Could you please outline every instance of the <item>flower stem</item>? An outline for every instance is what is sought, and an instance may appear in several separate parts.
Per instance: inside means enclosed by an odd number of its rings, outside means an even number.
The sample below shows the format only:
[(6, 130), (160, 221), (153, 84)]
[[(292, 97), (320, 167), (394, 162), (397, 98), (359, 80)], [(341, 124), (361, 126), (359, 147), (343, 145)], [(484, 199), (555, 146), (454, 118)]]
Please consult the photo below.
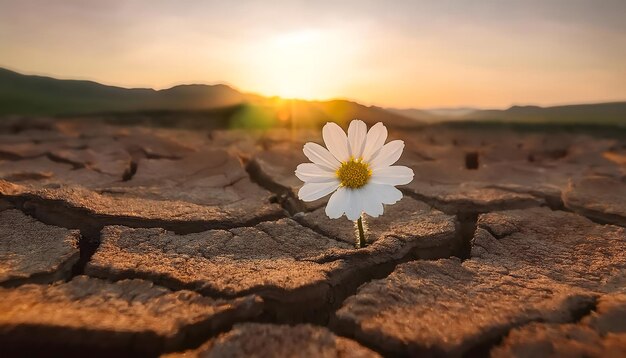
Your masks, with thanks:
[(356, 222), (358, 231), (358, 240), (356, 246), (358, 248), (364, 248), (366, 245), (365, 237), (365, 233), (363, 223), (362, 216), (360, 216)]

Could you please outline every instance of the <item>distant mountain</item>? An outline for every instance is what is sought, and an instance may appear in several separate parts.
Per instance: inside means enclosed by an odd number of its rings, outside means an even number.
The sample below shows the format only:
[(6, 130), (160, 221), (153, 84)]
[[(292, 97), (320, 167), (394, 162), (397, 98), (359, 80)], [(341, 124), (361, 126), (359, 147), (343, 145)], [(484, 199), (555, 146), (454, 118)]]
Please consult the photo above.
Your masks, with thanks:
[[(197, 111), (217, 110), (220, 116), (230, 116), (226, 119), (231, 125), (248, 127), (281, 125), (300, 126), (317, 126), (328, 121), (345, 123), (354, 118), (359, 118), (370, 124), (382, 121), (393, 127), (403, 127), (420, 125), (418, 122), (400, 114), (390, 112), (378, 107), (368, 107), (355, 102), (344, 100), (319, 101), (287, 100), (276, 97), (265, 97), (253, 94), (245, 94), (225, 85), (182, 85), (163, 90), (143, 88), (130, 89), (105, 85), (91, 81), (63, 80), (40, 76), (26, 75), (0, 68), (0, 115), (71, 115), (113, 113)], [(222, 108), (231, 108), (226, 111)]]
[(425, 122), (439, 122), (448, 119), (448, 117), (425, 110), (413, 108), (404, 109), (392, 108), (387, 108), (386, 110), (397, 114), (411, 118), (418, 121)]
[(504, 110), (481, 110), (473, 112), (459, 118), (459, 119), (469, 121), (497, 121), (521, 123), (549, 123), (572, 124), (613, 124), (626, 125), (626, 102), (613, 102), (609, 103), (585, 104), (546, 107), (532, 106), (514, 106)]
[(387, 109), (401, 115), (425, 122), (457, 122), (461, 121), (474, 122), (528, 123), (580, 124), (591, 125), (595, 124), (610, 125), (616, 124), (626, 126), (626, 102), (613, 102), (609, 103), (585, 104), (546, 107), (532, 106), (513, 106), (505, 110), (482, 110), (470, 108), (411, 109)]
[(225, 85), (182, 85), (163, 90), (158, 90), (142, 88), (130, 89), (105, 85), (90, 81), (70, 80), (61, 80), (48, 77), (27, 75), (0, 68), (0, 114), (75, 114), (111, 111), (159, 110), (200, 109), (215, 108), (235, 105), (244, 102), (244, 95), (237, 91)]

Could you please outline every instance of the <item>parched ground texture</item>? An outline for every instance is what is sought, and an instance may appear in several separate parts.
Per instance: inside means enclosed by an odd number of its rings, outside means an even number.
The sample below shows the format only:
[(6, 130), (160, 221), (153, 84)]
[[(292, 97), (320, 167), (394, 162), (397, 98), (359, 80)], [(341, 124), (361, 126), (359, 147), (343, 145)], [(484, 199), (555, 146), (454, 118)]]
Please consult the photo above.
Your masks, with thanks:
[(41, 118), (0, 122), (0, 356), (120, 356), (259, 357), (277, 356), (336, 357), (417, 356), (452, 357), (475, 356), (510, 357), (626, 357), (626, 140), (567, 133), (517, 132), (505, 129), (456, 129), (434, 126), (390, 131), (390, 139), (404, 139), (406, 150), (399, 163), (413, 168), (416, 180), (401, 188), (405, 196), (398, 204), (386, 207), (383, 217), (367, 219), (369, 246), (355, 250), (353, 224), (346, 219), (330, 220), (324, 215), (325, 198), (308, 204), (296, 199), (301, 182), (292, 174), (297, 164), (307, 161), (301, 150), (305, 141), (321, 142), (319, 131), (276, 129), (262, 131), (170, 129), (140, 126), (117, 126), (94, 120), (56, 120)]

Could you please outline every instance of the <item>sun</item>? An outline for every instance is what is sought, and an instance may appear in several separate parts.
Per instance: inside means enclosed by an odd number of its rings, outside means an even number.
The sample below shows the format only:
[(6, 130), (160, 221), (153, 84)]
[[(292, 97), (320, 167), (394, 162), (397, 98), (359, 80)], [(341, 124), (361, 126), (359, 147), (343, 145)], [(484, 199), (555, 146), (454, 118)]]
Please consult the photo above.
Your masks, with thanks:
[(345, 80), (345, 75), (354, 57), (353, 45), (338, 32), (329, 30), (306, 29), (296, 31), (281, 33), (265, 38), (247, 55), (252, 57), (251, 62), (254, 69), (253, 78), (247, 79), (254, 82), (253, 87), (260, 88), (260, 92), (269, 95), (276, 95), (285, 98), (318, 99), (327, 99), (338, 95)]

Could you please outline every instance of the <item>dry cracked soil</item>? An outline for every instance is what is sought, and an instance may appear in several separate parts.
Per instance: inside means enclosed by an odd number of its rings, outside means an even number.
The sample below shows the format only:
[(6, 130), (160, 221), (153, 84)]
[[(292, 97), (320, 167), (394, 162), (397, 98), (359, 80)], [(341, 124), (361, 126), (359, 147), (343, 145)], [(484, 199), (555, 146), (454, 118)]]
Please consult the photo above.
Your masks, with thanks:
[(300, 150), (306, 141), (322, 142), (317, 131), (277, 129), (263, 131), (186, 129), (111, 125), (104, 121), (38, 118), (0, 123), (0, 356), (331, 357), (423, 356), (430, 357), (626, 357), (626, 140), (561, 132), (516, 132), (510, 129), (459, 129), (428, 126), (399, 132), (390, 127), (390, 139), (403, 139), (407, 145), (400, 163), (414, 169), (415, 181), (401, 188), (405, 196), (398, 204), (386, 207), (383, 217), (368, 219), (368, 247), (354, 249), (354, 225), (346, 219), (330, 220), (324, 214), (325, 198), (308, 204), (296, 199), (301, 184), (292, 171), (306, 159)]

